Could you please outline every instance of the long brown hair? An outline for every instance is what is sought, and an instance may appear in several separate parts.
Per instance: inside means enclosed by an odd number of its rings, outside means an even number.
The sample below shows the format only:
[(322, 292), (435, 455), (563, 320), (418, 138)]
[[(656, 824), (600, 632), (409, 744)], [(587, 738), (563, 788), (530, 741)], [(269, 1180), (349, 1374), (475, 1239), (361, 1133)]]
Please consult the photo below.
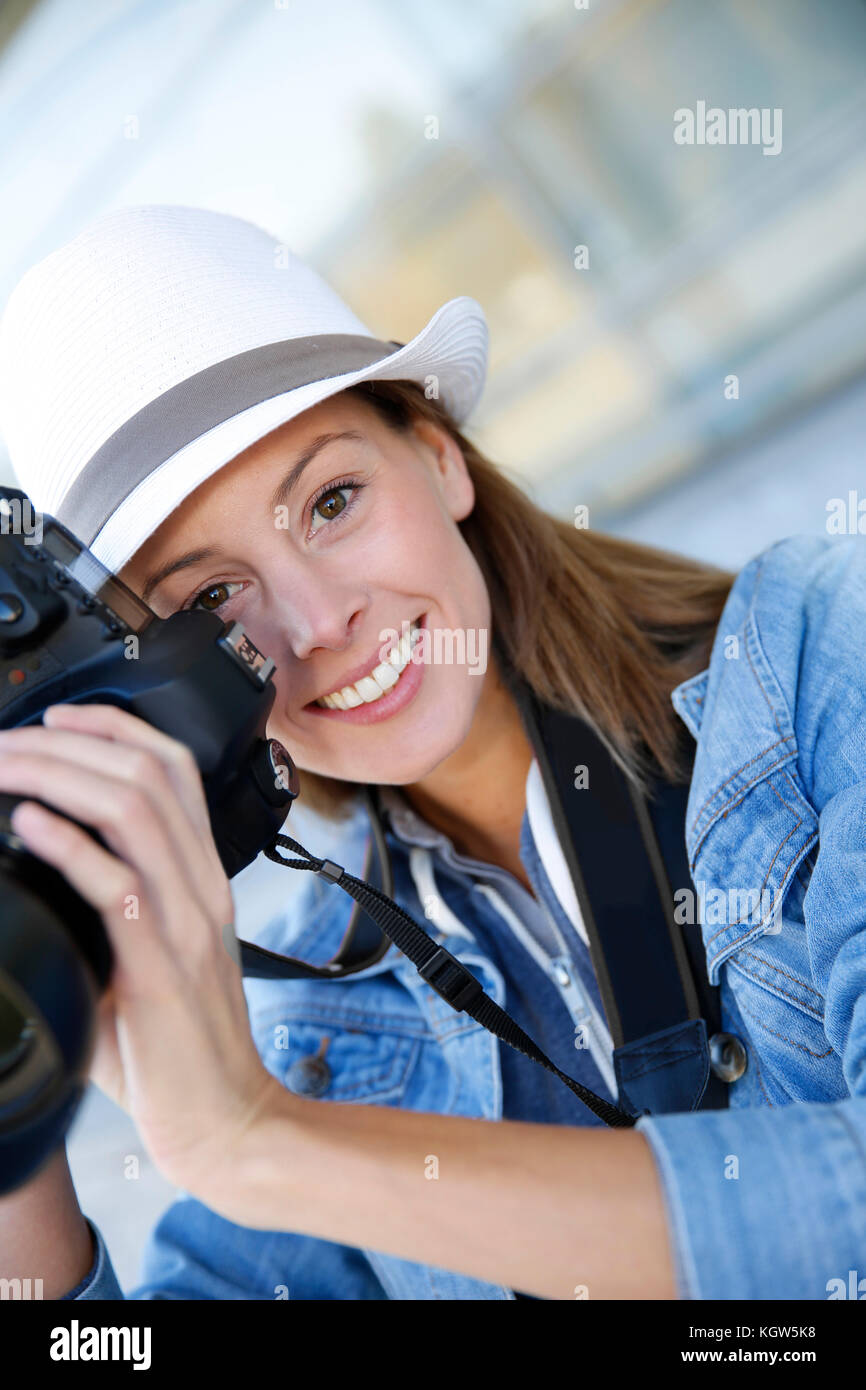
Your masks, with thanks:
[[(458, 525), (485, 578), (491, 602), (492, 647), (499, 659), (545, 703), (588, 720), (627, 775), (645, 789), (659, 771), (671, 782), (687, 782), (692, 740), (669, 700), (673, 687), (705, 667), (734, 573), (667, 551), (587, 528), (580, 529), (547, 513), (464, 436), (440, 400), (429, 398), (416, 382), (374, 380), (349, 388), (347, 393), (367, 401), (395, 431), (406, 431), (418, 416), (447, 429), (463, 453), (475, 490), (474, 510)], [(324, 814), (339, 816), (357, 784), (300, 772), (303, 801)]]

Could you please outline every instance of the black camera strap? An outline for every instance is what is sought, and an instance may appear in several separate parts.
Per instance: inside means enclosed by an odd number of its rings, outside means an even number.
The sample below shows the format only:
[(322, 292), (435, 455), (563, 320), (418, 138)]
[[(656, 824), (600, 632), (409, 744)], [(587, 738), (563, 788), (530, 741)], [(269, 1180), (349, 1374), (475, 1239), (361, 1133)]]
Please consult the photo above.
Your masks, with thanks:
[(511, 686), (536, 755), (552, 815), (586, 929), (590, 953), (614, 1047), (613, 1060), (620, 1101), (641, 1112), (725, 1107), (729, 1088), (710, 1070), (708, 1037), (720, 1031), (718, 989), (710, 985), (685, 841), (689, 784), (672, 784), (658, 774), (646, 797), (625, 773), (590, 724), (577, 716), (546, 707), (523, 685)]
[[(552, 1071), (600, 1118), (610, 1126), (631, 1126), (636, 1119), (614, 1106), (562, 1072), (494, 1000), (485, 993), (480, 983), (467, 967), (436, 942), (398, 905), (377, 889), (350, 874), (334, 861), (318, 859), (289, 837), (278, 835), (274, 845), (264, 850), (268, 858), (294, 868), (311, 870), (344, 888), (378, 925), (386, 936), (416, 967), (423, 979), (457, 1012), (464, 1011), (501, 1040)], [(288, 860), (279, 855), (276, 846), (292, 850), (303, 858)]]
[[(614, 1046), (614, 1065), (623, 1109), (611, 1104), (562, 1072), (482, 988), (476, 977), (391, 899), (390, 861), (381, 825), (368, 789), (373, 837), (362, 880), (329, 859), (318, 858), (289, 836), (278, 834), (264, 852), (273, 862), (308, 871), (341, 886), (358, 905), (337, 955), (321, 967), (239, 941), (243, 974), (261, 978), (344, 978), (380, 960), (392, 942), (411, 961), (425, 980), (456, 1012), (464, 1011), (501, 1040), (554, 1073), (608, 1126), (629, 1126), (654, 1108), (693, 1109), (701, 1103), (724, 1106), (728, 1090), (710, 1073), (706, 1026), (718, 1030), (717, 992), (707, 982), (700, 936), (674, 920), (674, 890), (692, 890), (683, 834), (688, 787), (659, 782), (649, 805), (586, 721), (541, 705), (524, 687), (514, 691), (536, 755), (589, 940), (590, 950)], [(298, 857), (285, 859), (281, 848)]]

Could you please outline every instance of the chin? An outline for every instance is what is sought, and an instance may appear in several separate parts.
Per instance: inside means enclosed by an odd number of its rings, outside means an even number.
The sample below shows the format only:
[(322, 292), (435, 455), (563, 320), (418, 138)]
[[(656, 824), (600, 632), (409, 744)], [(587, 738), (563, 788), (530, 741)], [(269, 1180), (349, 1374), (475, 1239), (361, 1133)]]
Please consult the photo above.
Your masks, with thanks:
[[(426, 778), (461, 746), (469, 733), (485, 681), (439, 679), (423, 693), (413, 717), (411, 707), (402, 716), (370, 726), (344, 726), (334, 738), (334, 725), (323, 729), (323, 735), (333, 739), (330, 749), (323, 745), (310, 750), (312, 756), (307, 764), (296, 741), (296, 762), (300, 770), (344, 781), (374, 785), (410, 785)], [(292, 742), (284, 738), (283, 742), (292, 751)]]
[(440, 746), (441, 741), (437, 741), (437, 747), (417, 747), (407, 751), (391, 750), (384, 756), (371, 761), (367, 767), (356, 764), (350, 768), (338, 767), (323, 773), (324, 775), (364, 784), (375, 784), (401, 786), (416, 783), (428, 776), (455, 750), (459, 743)]
[(401, 739), (399, 750), (395, 749), (392, 768), (381, 760), (376, 762), (374, 776), (378, 781), (396, 785), (408, 785), (420, 781), (429, 775), (461, 747), (472, 725), (477, 701), (473, 700), (465, 702), (453, 700), (445, 718), (437, 706), (435, 717), (430, 716), (418, 721), (417, 727)]
[(436, 720), (430, 728), (426, 721), (414, 730), (405, 732), (399, 740), (386, 741), (385, 747), (370, 753), (369, 761), (365, 758), (354, 760), (348, 765), (337, 759), (330, 767), (317, 766), (304, 769), (320, 775), (363, 784), (410, 785), (428, 776), (459, 747), (468, 733), (474, 710), (467, 710), (460, 719), (453, 710), (448, 721)]

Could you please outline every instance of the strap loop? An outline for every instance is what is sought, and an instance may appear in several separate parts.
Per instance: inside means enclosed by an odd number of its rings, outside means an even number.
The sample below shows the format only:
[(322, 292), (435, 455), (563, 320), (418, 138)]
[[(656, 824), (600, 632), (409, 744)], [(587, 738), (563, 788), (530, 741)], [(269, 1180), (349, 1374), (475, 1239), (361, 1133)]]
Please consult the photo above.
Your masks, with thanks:
[[(316, 872), (329, 881), (335, 882), (361, 905), (387, 938), (408, 958), (437, 994), (458, 1011), (464, 1011), (489, 1032), (556, 1075), (590, 1110), (611, 1127), (632, 1127), (637, 1117), (611, 1104), (562, 1072), (500, 1006), (485, 993), (477, 980), (466, 967), (430, 937), (403, 908), (373, 886), (353, 876), (329, 860), (317, 858), (291, 837), (279, 834), (263, 853), (274, 862)], [(278, 848), (290, 849), (303, 858), (285, 860)], [(340, 870), (336, 878), (332, 870)]]
[(328, 859), (323, 859), (317, 871), (318, 876), (330, 882), (336, 883), (340, 882), (345, 871), (343, 867)]

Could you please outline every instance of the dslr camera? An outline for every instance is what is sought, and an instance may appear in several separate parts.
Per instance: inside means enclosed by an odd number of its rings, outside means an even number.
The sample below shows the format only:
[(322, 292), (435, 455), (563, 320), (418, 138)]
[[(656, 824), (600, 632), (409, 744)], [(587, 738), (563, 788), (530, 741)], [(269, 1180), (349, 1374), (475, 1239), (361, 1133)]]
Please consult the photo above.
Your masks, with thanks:
[[(280, 830), (298, 790), (298, 775), (284, 746), (264, 734), (274, 697), (273, 662), (257, 650), (240, 625), (203, 610), (181, 611), (162, 621), (55, 519), (35, 512), (27, 495), (17, 489), (0, 487), (0, 729), (38, 723), (46, 706), (62, 702), (115, 704), (190, 747), (201, 773), (214, 838), (227, 878), (245, 868)], [(30, 1177), (63, 1139), (86, 1088), (96, 1026), (96, 1007), (113, 971), (112, 950), (100, 916), (55, 869), (31, 854), (12, 828), (9, 815), (20, 798), (0, 793), (0, 1195), (15, 1189)], [(82, 827), (101, 844), (105, 843), (91, 827)]]

